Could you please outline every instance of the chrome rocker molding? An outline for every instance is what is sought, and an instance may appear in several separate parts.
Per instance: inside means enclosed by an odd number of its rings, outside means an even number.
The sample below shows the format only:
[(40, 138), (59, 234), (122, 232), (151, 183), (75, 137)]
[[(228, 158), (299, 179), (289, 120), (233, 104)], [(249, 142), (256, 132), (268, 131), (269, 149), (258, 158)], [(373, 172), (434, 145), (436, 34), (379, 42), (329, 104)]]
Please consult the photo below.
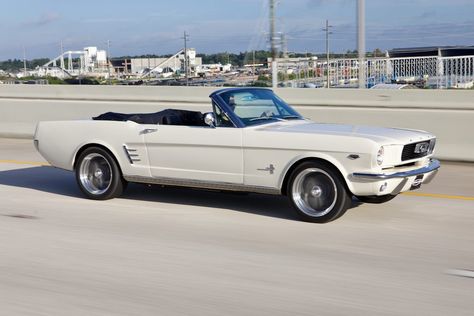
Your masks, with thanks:
[(428, 173), (440, 169), (440, 163), (437, 159), (432, 159), (428, 165), (424, 167), (417, 169), (409, 171), (399, 172), (391, 174), (382, 174), (360, 173), (353, 173), (352, 176), (357, 179), (370, 180), (381, 180), (397, 178), (405, 178), (419, 175)]
[(240, 192), (249, 192), (266, 194), (273, 195), (281, 195), (281, 191), (279, 189), (266, 187), (252, 186), (247, 185), (221, 182), (202, 181), (196, 180), (184, 179), (164, 178), (156, 177), (152, 178), (139, 176), (124, 176), (124, 179), (129, 182), (163, 185), (168, 186), (172, 186), (185, 187), (205, 189), (212, 190), (235, 191)]

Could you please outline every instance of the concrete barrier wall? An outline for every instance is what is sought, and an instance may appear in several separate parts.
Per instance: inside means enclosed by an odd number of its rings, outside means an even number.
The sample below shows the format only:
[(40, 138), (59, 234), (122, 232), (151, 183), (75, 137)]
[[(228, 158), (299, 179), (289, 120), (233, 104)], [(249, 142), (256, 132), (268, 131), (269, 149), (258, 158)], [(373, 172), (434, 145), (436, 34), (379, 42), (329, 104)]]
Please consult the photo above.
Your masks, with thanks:
[[(276, 92), (305, 116), (315, 121), (397, 127), (427, 130), (437, 135), (438, 139), (437, 156), (443, 160), (474, 161), (474, 91), (434, 90), (384, 90), (322, 89), (278, 89)], [(88, 119), (93, 116), (109, 111), (126, 112), (153, 112), (166, 108), (183, 108), (206, 111), (210, 110), (209, 94), (216, 88), (198, 87), (141, 87), (119, 86), (20, 86), (0, 85), (0, 137), (21, 137), (32, 138), (37, 121), (49, 120)]]

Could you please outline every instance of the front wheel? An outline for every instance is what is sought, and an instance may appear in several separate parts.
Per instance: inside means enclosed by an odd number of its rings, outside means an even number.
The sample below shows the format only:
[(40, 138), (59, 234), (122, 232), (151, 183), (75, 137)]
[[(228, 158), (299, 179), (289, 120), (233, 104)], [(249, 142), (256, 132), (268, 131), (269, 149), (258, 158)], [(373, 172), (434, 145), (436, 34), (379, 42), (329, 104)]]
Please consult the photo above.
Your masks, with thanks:
[(78, 158), (75, 171), (76, 175), (76, 180), (80, 189), (88, 198), (96, 200), (104, 200), (114, 198), (120, 196), (122, 193), (126, 184), (121, 175), (121, 172), (115, 160), (109, 152), (99, 147), (90, 147), (83, 151)]
[(325, 223), (333, 220), (343, 215), (344, 213), (351, 204), (351, 198), (345, 186), (344, 181), (337, 171), (331, 165), (321, 162), (304, 162), (291, 173), (288, 189), (288, 195), (293, 206), (301, 218), (306, 221), (320, 223)]

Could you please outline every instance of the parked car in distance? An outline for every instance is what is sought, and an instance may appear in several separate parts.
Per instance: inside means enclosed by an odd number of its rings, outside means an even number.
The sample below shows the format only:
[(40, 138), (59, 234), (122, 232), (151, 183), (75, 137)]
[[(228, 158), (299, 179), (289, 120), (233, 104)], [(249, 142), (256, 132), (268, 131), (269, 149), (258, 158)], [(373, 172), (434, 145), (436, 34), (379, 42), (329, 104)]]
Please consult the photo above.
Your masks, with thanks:
[(340, 217), (350, 205), (353, 197), (367, 203), (382, 203), (390, 200), (402, 192), (419, 188), (433, 179), (441, 163), (433, 158), (436, 139), (431, 133), (413, 130), (337, 124), (317, 123), (304, 118), (269, 89), (253, 88), (230, 88), (212, 92), (209, 112), (203, 113), (194, 111), (169, 109), (161, 112), (145, 114), (125, 114), (109, 112), (89, 120), (39, 122), (34, 139), (35, 147), (52, 166), (75, 172), (78, 185), (86, 197), (97, 200), (111, 199), (121, 195), (128, 182), (190, 187), (207, 189), (252, 192), (287, 196), (294, 208), (304, 221), (324, 223)]

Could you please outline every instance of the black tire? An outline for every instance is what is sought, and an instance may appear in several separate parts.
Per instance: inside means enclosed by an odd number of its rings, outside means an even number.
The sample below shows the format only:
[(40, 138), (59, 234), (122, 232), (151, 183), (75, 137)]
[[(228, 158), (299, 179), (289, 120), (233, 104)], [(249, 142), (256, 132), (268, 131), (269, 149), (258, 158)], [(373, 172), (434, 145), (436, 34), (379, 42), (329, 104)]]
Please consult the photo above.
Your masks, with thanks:
[(396, 195), (392, 195), (388, 194), (390, 195), (376, 196), (357, 196), (357, 199), (361, 202), (365, 203), (378, 204), (384, 203), (389, 201), (396, 197)]
[(127, 183), (123, 178), (119, 167), (112, 155), (105, 149), (98, 147), (89, 147), (82, 152), (77, 159), (75, 171), (77, 184), (85, 196), (91, 199), (98, 200), (105, 200), (114, 198), (120, 196), (125, 188)]
[(302, 220), (317, 223), (326, 223), (336, 219), (344, 214), (347, 209), (351, 204), (351, 196), (348, 192), (344, 180), (334, 167), (324, 162), (315, 162), (309, 161), (297, 166), (290, 176), (287, 189), (287, 194), (292, 205)]

